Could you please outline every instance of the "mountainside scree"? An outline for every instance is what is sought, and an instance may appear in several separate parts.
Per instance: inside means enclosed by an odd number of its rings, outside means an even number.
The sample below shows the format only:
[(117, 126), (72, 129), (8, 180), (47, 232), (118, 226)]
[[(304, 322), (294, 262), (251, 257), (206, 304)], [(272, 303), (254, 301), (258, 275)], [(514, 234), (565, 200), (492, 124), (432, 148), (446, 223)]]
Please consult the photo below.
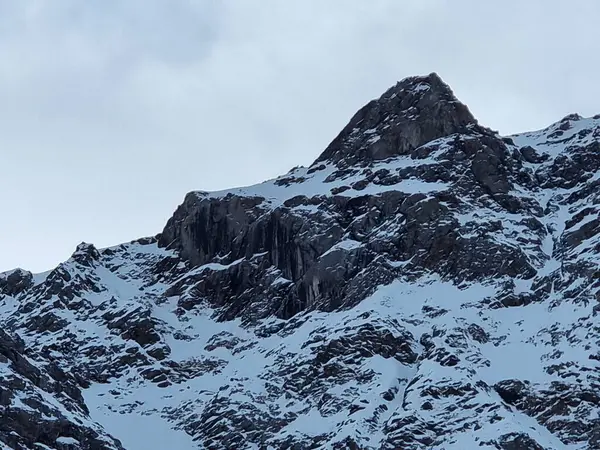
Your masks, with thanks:
[(542, 130), (505, 137), (479, 124), (437, 74), (405, 79), (362, 108), (310, 167), (301, 167), (263, 184), (217, 192), (190, 192), (159, 235), (104, 249), (82, 242), (68, 260), (43, 275), (19, 269), (0, 275), (0, 449), (104, 450), (225, 449), (577, 450), (600, 449), (600, 116), (585, 118), (573, 114)]

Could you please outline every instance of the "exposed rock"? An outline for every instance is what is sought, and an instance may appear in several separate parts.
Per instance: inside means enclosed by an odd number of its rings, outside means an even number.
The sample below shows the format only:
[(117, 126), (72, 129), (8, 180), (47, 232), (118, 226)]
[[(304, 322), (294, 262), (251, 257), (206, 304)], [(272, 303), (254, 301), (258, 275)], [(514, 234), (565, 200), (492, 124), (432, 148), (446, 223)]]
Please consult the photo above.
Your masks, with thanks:
[(9, 272), (0, 274), (0, 295), (16, 296), (33, 286), (33, 275), (29, 272), (19, 269)]
[(407, 155), (422, 145), (439, 138), (466, 131), (468, 125), (476, 124), (476, 121), (465, 105), (458, 101), (451, 90), (440, 78), (437, 74), (433, 73), (425, 77), (414, 77), (403, 80), (385, 93), (380, 98), (369, 103), (356, 113), (349, 123), (333, 141), (317, 160), (315, 164), (328, 161), (346, 166), (361, 162), (386, 159), (394, 156)]
[(88, 417), (88, 410), (75, 380), (63, 371), (55, 364), (49, 364), (42, 370), (34, 365), (24, 356), (25, 344), (21, 339), (12, 337), (0, 329), (0, 363), (3, 367), (0, 372), (0, 442), (11, 448), (35, 448), (41, 444), (55, 448), (60, 444), (56, 439), (63, 437), (75, 439), (82, 448), (98, 450), (113, 450), (122, 449), (119, 441), (107, 436), (103, 430)]
[(118, 449), (136, 433), (137, 444), (152, 450), (171, 446), (212, 449), (298, 449), (423, 450), (453, 448), (491, 448), (509, 450), (600, 449), (599, 343), (600, 261), (600, 119), (571, 115), (543, 130), (504, 138), (479, 124), (436, 74), (405, 79), (360, 110), (314, 163), (259, 185), (214, 193), (190, 192), (159, 235), (100, 250), (82, 242), (69, 259), (48, 273), (35, 275), (19, 269), (0, 276), (0, 441), (10, 448)]

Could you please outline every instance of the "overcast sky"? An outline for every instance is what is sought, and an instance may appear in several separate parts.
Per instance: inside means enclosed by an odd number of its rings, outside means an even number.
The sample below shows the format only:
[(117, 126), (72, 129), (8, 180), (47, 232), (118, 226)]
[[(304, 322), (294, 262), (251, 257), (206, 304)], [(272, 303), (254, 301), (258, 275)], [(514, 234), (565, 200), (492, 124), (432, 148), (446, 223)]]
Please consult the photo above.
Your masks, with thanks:
[(483, 124), (506, 134), (543, 127), (574, 111), (589, 116), (600, 111), (598, 1), (518, 0), (501, 2), (444, 0), (186, 0), (0, 0), (0, 183), (2, 203), (0, 225), (0, 271), (19, 266), (36, 272), (45, 270), (68, 258), (79, 241), (93, 242), (100, 248), (159, 232), (188, 190), (212, 190), (258, 182), (285, 172), (294, 166), (310, 164), (359, 107), (405, 76), (438, 72)]

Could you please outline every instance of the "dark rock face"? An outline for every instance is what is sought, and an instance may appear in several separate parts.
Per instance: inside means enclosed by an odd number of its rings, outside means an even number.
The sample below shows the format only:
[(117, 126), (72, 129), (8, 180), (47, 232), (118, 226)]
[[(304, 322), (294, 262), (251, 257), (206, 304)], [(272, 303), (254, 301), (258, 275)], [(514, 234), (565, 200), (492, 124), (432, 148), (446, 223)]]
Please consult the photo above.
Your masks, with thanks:
[(500, 448), (504, 450), (544, 450), (544, 448), (527, 435), (515, 433), (511, 433), (503, 436), (500, 440)]
[(600, 265), (600, 119), (571, 115), (543, 130), (504, 138), (479, 124), (437, 75), (405, 79), (360, 110), (314, 163), (259, 185), (213, 193), (190, 192), (159, 235), (103, 250), (82, 242), (69, 259), (47, 274), (34, 275), (21, 269), (0, 275), (0, 336), (0, 441), (11, 448), (90, 449), (128, 448), (131, 442), (148, 449), (309, 449), (414, 450), (469, 449), (540, 450), (600, 448), (599, 351)]
[[(522, 168), (519, 161), (512, 160), (510, 150), (502, 140), (485, 129), (474, 125), (464, 137), (457, 136), (413, 150), (404, 158), (410, 158), (408, 167), (395, 168), (393, 162), (387, 165), (392, 169), (354, 169), (349, 172), (335, 170), (325, 179), (324, 190), (330, 184), (343, 182), (350, 176), (360, 180), (353, 184), (352, 193), (343, 191), (333, 195), (295, 196), (275, 205), (265, 198), (254, 195), (243, 197), (234, 192), (218, 197), (196, 193), (189, 194), (168, 223), (159, 239), (159, 245), (177, 250), (194, 265), (208, 267), (193, 277), (198, 300), (229, 309), (222, 317), (229, 319), (251, 308), (252, 318), (263, 318), (271, 314), (286, 318), (305, 310), (320, 309), (326, 311), (352, 306), (370, 294), (374, 286), (392, 281), (400, 273), (389, 262), (411, 261), (412, 265), (437, 272), (458, 280), (473, 280), (505, 275), (529, 279), (536, 274), (528, 256), (518, 248), (497, 244), (489, 232), (504, 232), (501, 223), (493, 230), (489, 225), (477, 224), (480, 232), (472, 233), (467, 223), (462, 234), (456, 216), (466, 206), (465, 198), (470, 198), (477, 203), (484, 203), (486, 196), (511, 213), (524, 213), (531, 219), (526, 225), (530, 233), (538, 234), (537, 205), (531, 200), (527, 203), (509, 193)], [(416, 179), (425, 185), (446, 184), (453, 189), (423, 193), (409, 194), (402, 192), (402, 184)], [(313, 180), (304, 176), (293, 179), (287, 176), (287, 184), (297, 184), (299, 190)], [(438, 153), (436, 160), (420, 164), (417, 155)], [(189, 308), (198, 302), (186, 297), (185, 306)], [(260, 298), (261, 312), (251, 306)], [(186, 288), (192, 280), (188, 278), (179, 284)], [(272, 282), (278, 278), (286, 281), (274, 287)], [(375, 195), (364, 191), (366, 187), (379, 191)], [(278, 190), (277, 180), (272, 189)], [(274, 299), (271, 304), (263, 298)]]
[(440, 78), (437, 74), (433, 73), (425, 77), (414, 77), (403, 80), (382, 95), (380, 99), (372, 101), (358, 111), (348, 124), (315, 162), (331, 161), (346, 167), (361, 162), (386, 159), (394, 156), (407, 155), (417, 148), (438, 138), (465, 132), (468, 125), (476, 124), (476, 120), (465, 106), (456, 99), (452, 91)]
[[(11, 448), (34, 448), (44, 445), (54, 448), (59, 437), (74, 439), (78, 444), (78, 448), (101, 450), (111, 450), (122, 449), (120, 443), (106, 435), (103, 430), (89, 419), (88, 412), (76, 380), (64, 372), (55, 364), (50, 364), (42, 370), (34, 365), (25, 357), (25, 343), (18, 338), (13, 338), (0, 329), (0, 364), (5, 366), (0, 373), (0, 442)], [(55, 402), (49, 402), (46, 396), (51, 396)], [(75, 422), (71, 417), (78, 417)]]
[(29, 272), (19, 269), (3, 274), (0, 274), (0, 295), (6, 295), (15, 296), (28, 289), (33, 285), (33, 275)]

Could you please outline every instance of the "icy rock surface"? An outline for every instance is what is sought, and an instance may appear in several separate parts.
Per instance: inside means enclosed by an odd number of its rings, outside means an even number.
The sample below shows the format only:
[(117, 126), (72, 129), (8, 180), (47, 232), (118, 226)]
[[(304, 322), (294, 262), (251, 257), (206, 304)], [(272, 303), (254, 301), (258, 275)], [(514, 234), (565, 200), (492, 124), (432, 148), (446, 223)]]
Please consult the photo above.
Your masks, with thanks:
[(566, 450), (600, 449), (600, 218), (600, 119), (571, 115), (543, 130), (503, 138), (479, 124), (437, 75), (407, 78), (361, 109), (313, 164), (258, 185), (217, 192), (190, 192), (159, 235), (105, 249), (82, 243), (67, 261), (47, 273), (35, 275), (20, 269), (0, 275), (0, 449), (245, 449)]

